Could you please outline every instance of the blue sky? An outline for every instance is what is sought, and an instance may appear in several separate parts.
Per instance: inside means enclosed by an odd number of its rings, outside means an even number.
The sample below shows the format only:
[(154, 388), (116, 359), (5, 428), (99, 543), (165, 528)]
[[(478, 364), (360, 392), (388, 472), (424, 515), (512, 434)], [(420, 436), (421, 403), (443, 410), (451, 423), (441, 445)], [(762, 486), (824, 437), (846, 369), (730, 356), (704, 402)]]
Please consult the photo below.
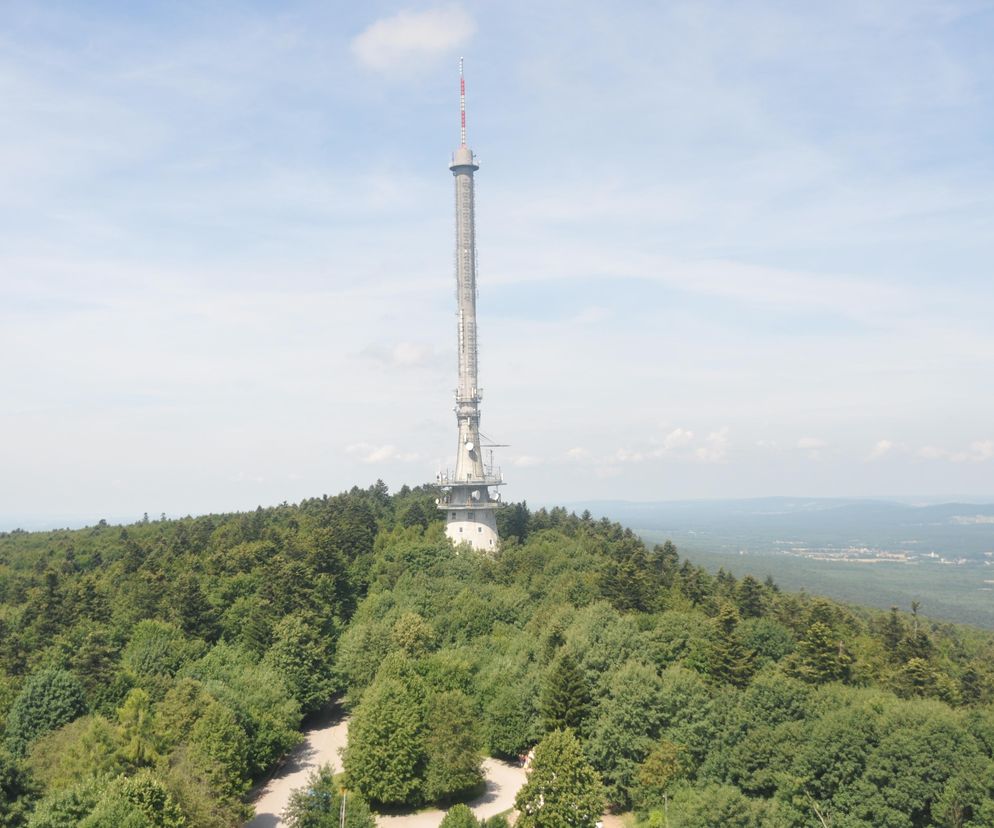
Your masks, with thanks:
[(652, 499), (786, 495), (994, 495), (994, 2), (606, 3), (4, 3), (0, 13), (0, 342), (4, 371), (0, 429), (0, 523), (206, 512), (298, 499), (383, 478), (393, 486), (430, 480), (455, 449), (451, 153), (458, 139), (456, 66), (466, 55), (470, 143), (477, 153), (483, 430), (501, 443), (508, 498), (542, 502), (603, 498)]

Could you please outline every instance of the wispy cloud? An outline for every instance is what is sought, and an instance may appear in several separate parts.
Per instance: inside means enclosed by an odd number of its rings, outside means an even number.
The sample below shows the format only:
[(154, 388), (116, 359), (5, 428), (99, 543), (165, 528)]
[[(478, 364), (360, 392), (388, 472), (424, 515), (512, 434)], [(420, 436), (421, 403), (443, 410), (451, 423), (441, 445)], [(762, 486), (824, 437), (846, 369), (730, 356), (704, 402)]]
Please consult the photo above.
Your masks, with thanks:
[(951, 450), (933, 445), (926, 445), (914, 452), (917, 457), (927, 460), (944, 460), (959, 464), (969, 463), (973, 464), (986, 462), (994, 460), (994, 440), (990, 439), (973, 440), (966, 449)]
[(676, 428), (665, 435), (662, 441), (662, 448), (666, 451), (687, 446), (694, 440), (694, 432), (683, 428)]
[(366, 67), (380, 72), (397, 71), (408, 71), (419, 68), (453, 52), (468, 41), (476, 30), (475, 22), (466, 11), (457, 5), (419, 12), (405, 11), (377, 20), (355, 37), (352, 43), (353, 55)]
[(408, 369), (429, 366), (438, 366), (440, 362), (440, 355), (432, 344), (407, 341), (403, 341), (390, 346), (376, 345), (367, 346), (359, 354), (386, 367), (396, 369)]
[(710, 433), (704, 444), (694, 448), (695, 438), (694, 432), (686, 428), (678, 427), (659, 437), (652, 437), (646, 446), (639, 448), (621, 447), (608, 460), (612, 463), (637, 463), (669, 457), (684, 459), (695, 458), (711, 462), (714, 458), (713, 451), (722, 450), (722, 441), (727, 439), (727, 429)]
[(695, 453), (700, 460), (706, 463), (715, 463), (722, 462), (726, 457), (729, 446), (729, 428), (726, 426), (709, 434), (704, 445), (698, 448)]
[(886, 439), (880, 439), (872, 448), (868, 456), (868, 460), (877, 460), (882, 458), (894, 451), (897, 447), (893, 441)]
[(828, 445), (826, 441), (817, 437), (808, 436), (797, 439), (796, 448), (804, 452), (809, 459), (817, 461), (821, 460), (823, 455), (823, 451)]
[(399, 452), (394, 445), (374, 445), (366, 443), (359, 443), (346, 446), (346, 453), (356, 456), (364, 463), (371, 464), (379, 464), (398, 461), (406, 463), (415, 461), (419, 459), (419, 454), (411, 452)]

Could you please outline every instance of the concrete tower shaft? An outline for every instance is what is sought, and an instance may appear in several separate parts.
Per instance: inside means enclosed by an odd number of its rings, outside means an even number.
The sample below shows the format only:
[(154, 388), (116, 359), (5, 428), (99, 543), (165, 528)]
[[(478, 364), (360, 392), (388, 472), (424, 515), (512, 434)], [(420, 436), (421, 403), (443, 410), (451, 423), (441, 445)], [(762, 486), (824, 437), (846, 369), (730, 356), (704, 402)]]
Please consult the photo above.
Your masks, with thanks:
[(479, 431), (481, 394), (478, 384), (478, 349), (476, 311), (477, 296), (474, 173), (480, 168), (466, 142), (465, 84), (460, 60), (460, 146), (453, 154), (450, 166), (455, 183), (455, 269), (456, 273), (458, 378), (455, 409), (458, 428), (458, 440), (454, 473), (439, 474), (439, 482), (444, 489), (438, 507), (446, 512), (446, 535), (456, 543), (467, 542), (478, 549), (496, 552), (498, 537), (495, 515), (500, 499), (491, 497), (490, 487), (502, 485), (500, 473), (484, 463)]
[(455, 181), (456, 235), (455, 259), (456, 271), (458, 378), (456, 397), (456, 409), (459, 433), (455, 473), (456, 480), (483, 479), (484, 473), (479, 435), (479, 405), (481, 396), (478, 384), (478, 352), (476, 310), (476, 269), (474, 173), (479, 168), (467, 147), (460, 147), (450, 165)]

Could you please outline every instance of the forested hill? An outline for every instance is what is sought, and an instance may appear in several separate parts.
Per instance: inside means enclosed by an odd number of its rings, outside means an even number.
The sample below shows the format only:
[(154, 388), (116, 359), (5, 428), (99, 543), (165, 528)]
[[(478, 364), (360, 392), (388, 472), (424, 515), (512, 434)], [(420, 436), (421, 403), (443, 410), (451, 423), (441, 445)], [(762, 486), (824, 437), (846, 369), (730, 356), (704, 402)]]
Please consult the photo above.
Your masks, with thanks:
[(994, 824), (994, 636), (970, 628), (932, 624), (916, 614), (862, 611), (682, 562), (671, 543), (650, 548), (611, 521), (514, 505), (499, 512), (504, 549), (497, 559), (456, 551), (445, 541), (431, 489), (404, 489), (394, 495), (377, 486), (248, 513), (0, 536), (0, 826), (235, 826), (248, 815), (242, 796), (296, 742), (303, 719), (339, 695), (353, 711), (346, 782), (374, 807), (456, 800), (477, 783), (481, 753), (513, 757), (559, 729), (570, 729), (603, 786), (603, 804), (662, 826), (665, 800), (669, 826), (976, 826)]

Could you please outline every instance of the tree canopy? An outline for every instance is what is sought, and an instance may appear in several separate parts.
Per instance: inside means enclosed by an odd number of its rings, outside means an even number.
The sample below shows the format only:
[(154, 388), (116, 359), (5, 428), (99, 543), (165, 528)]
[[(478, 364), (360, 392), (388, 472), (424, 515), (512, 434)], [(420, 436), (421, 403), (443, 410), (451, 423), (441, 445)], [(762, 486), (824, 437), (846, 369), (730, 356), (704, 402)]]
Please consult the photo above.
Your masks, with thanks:
[[(524, 824), (586, 825), (603, 807), (629, 809), (653, 825), (890, 826), (977, 826), (994, 824), (994, 635), (967, 627), (929, 622), (918, 607), (886, 614), (781, 591), (774, 582), (709, 572), (682, 558), (671, 542), (650, 549), (634, 533), (608, 520), (515, 504), (497, 513), (504, 540), (498, 556), (457, 553), (444, 537), (431, 488), (403, 489), (392, 496), (380, 485), (245, 513), (0, 536), (0, 826), (154, 825), (237, 826), (249, 815), (242, 797), (296, 742), (307, 717), (338, 697), (352, 715), (345, 769), (355, 828), (368, 828), (366, 806), (440, 804), (464, 818), (454, 804), (477, 791), (484, 754), (512, 759), (535, 748)], [(295, 800), (310, 824), (323, 825), (336, 792), (327, 770), (313, 784), (329, 796)]]

